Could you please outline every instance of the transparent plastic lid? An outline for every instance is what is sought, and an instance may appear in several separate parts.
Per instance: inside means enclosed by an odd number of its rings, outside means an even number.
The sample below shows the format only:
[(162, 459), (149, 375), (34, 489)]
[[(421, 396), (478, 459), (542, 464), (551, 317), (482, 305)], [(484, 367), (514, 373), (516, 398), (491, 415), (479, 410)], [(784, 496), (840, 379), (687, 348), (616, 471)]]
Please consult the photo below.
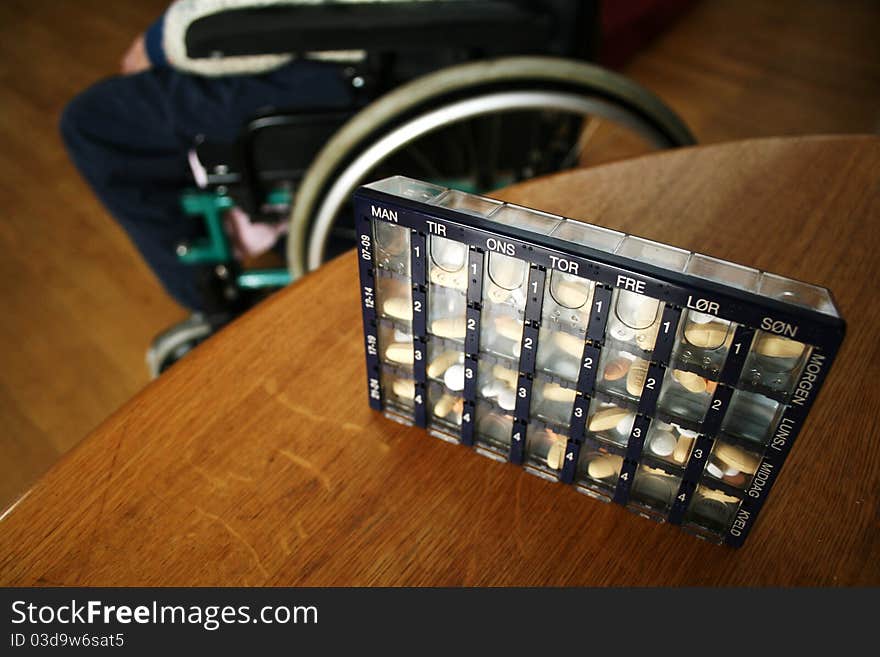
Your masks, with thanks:
[(480, 217), (487, 217), (504, 204), (499, 201), (451, 189), (444, 194), (433, 199), (430, 204), (456, 210)]
[(557, 226), (551, 236), (567, 241), (587, 246), (610, 253), (613, 253), (625, 236), (624, 233), (570, 219), (566, 219)]
[(675, 272), (681, 272), (786, 303), (838, 317), (838, 313), (827, 289), (741, 265), (586, 223), (417, 180), (402, 176), (394, 176), (368, 184), (367, 188), (489, 219), (495, 222), (622, 256)]
[(692, 253), (685, 272), (702, 278), (737, 287), (746, 291), (755, 292), (761, 272), (756, 269), (750, 268), (696, 253)]
[(544, 235), (548, 235), (563, 221), (562, 217), (532, 210), (519, 206), (506, 204), (491, 216), (491, 221), (523, 229), (532, 232)]
[(765, 272), (761, 277), (757, 292), (763, 296), (773, 298), (783, 302), (815, 310), (835, 317), (839, 316), (828, 290), (821, 287)]
[(630, 235), (627, 235), (623, 241), (616, 249), (616, 254), (658, 266), (667, 270), (680, 272), (684, 270), (690, 254), (688, 251)]

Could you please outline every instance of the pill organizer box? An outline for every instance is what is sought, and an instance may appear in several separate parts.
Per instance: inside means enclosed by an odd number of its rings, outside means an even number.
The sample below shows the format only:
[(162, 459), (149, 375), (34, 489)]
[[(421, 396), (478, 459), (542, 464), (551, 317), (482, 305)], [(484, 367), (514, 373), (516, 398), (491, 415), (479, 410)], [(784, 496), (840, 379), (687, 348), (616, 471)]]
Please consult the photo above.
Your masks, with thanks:
[(622, 504), (647, 517), (676, 524), (701, 537), (736, 547), (744, 542), (825, 379), (844, 336), (845, 325), (826, 289), (604, 228), (403, 177), (391, 177), (360, 188), (355, 195), (369, 403), (393, 419), (425, 428), (437, 437), (470, 446), (486, 457), (521, 465), (538, 476), (572, 486), (589, 496)]

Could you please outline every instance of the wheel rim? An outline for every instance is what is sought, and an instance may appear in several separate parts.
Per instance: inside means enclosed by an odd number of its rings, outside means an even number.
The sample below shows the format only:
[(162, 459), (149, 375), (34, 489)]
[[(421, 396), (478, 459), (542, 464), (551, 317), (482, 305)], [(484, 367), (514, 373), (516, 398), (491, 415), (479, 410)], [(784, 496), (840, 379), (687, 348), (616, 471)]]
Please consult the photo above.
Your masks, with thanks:
[(307, 266), (310, 271), (317, 269), (323, 262), (327, 239), (336, 217), (355, 189), (381, 162), (426, 135), (465, 120), (500, 112), (531, 110), (557, 111), (584, 116), (596, 116), (629, 127), (658, 148), (664, 148), (673, 145), (667, 136), (632, 111), (597, 97), (554, 91), (510, 91), (487, 94), (459, 101), (425, 113), (393, 129), (355, 158), (335, 181), (324, 198), (313, 222), (307, 253)]

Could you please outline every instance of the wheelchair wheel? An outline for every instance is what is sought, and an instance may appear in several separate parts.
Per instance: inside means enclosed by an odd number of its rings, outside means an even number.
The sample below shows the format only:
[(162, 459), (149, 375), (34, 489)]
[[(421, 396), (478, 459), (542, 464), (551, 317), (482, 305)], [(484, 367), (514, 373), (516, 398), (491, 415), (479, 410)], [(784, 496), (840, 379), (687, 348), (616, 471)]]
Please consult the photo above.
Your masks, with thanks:
[(215, 326), (202, 316), (196, 314), (186, 320), (174, 325), (156, 337), (147, 352), (146, 359), (151, 378), (155, 378), (184, 356), (213, 333)]
[[(545, 57), (513, 57), (449, 67), (406, 84), (377, 100), (343, 126), (315, 158), (300, 186), (291, 212), (287, 263), (294, 279), (324, 262), (330, 234), (345, 213), (351, 194), (360, 183), (392, 174), (402, 174), (480, 192), (578, 165), (583, 122), (596, 118), (624, 126), (656, 149), (691, 145), (695, 141), (684, 123), (658, 98), (636, 83), (601, 68), (578, 61)], [(451, 172), (442, 170), (450, 162), (455, 163)]]

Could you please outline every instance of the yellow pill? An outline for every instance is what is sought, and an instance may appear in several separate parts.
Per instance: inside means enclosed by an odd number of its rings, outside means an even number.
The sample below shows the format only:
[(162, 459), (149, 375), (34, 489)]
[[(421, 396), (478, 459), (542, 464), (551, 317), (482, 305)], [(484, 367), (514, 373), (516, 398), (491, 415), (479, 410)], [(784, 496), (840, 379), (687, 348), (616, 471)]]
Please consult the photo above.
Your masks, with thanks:
[(555, 440), (550, 447), (546, 459), (546, 463), (551, 469), (558, 470), (562, 468), (564, 461), (566, 446), (564, 440)]
[(456, 400), (453, 396), (444, 393), (436, 403), (433, 410), (435, 417), (445, 418), (452, 410)]
[(575, 400), (576, 394), (574, 390), (564, 387), (552, 382), (549, 382), (544, 384), (542, 391), (543, 398), (549, 401), (571, 403)]
[(515, 387), (517, 383), (518, 375), (515, 371), (504, 367), (500, 365), (494, 365), (492, 372), (494, 377), (502, 381), (511, 387)]
[(698, 375), (694, 373), (682, 370), (673, 370), (672, 377), (688, 391), (694, 393), (702, 393), (706, 392), (706, 380)]
[(677, 463), (682, 464), (686, 462), (690, 455), (691, 449), (695, 441), (694, 437), (680, 435), (678, 438), (673, 454), (673, 460)]
[(612, 407), (597, 411), (592, 417), (589, 423), (589, 430), (595, 432), (600, 432), (609, 430), (615, 428), (624, 418), (630, 414), (628, 410), (617, 407)]
[(523, 324), (518, 320), (511, 317), (504, 316), (495, 318), (495, 328), (499, 335), (508, 339), (513, 340), (518, 342), (521, 338), (522, 334)]
[(758, 457), (736, 446), (724, 443), (717, 443), (714, 450), (714, 455), (718, 460), (722, 462), (725, 468), (735, 469), (748, 474), (752, 474), (757, 470), (760, 460)]
[(628, 393), (634, 396), (640, 396), (645, 383), (649, 366), (648, 362), (642, 359), (636, 359), (631, 365), (626, 377), (626, 388)]
[(391, 361), (402, 364), (413, 364), (414, 360), (413, 349), (412, 344), (408, 343), (392, 343), (386, 348), (385, 355), (386, 358)]
[(466, 323), (465, 318), (444, 318), (435, 320), (431, 323), (430, 332), (440, 337), (455, 339), (464, 339), (466, 332)]
[(440, 378), (450, 366), (458, 362), (460, 356), (460, 352), (450, 351), (445, 351), (438, 355), (427, 367), (427, 376), (434, 378)]
[(803, 343), (779, 336), (764, 334), (757, 342), (755, 349), (758, 354), (765, 356), (777, 358), (797, 358), (803, 353), (805, 346)]
[(728, 331), (728, 327), (716, 322), (705, 324), (701, 324), (691, 323), (686, 326), (684, 333), (686, 340), (694, 347), (715, 349), (721, 346), (727, 338)]
[(415, 385), (412, 380), (404, 379), (395, 379), (392, 384), (392, 390), (395, 395), (402, 398), (410, 400), (414, 399), (415, 395)]
[(584, 348), (584, 339), (562, 332), (554, 332), (552, 338), (553, 342), (559, 349), (576, 358), (580, 359)]
[(597, 457), (589, 462), (588, 469), (588, 476), (599, 481), (617, 475), (622, 465), (622, 457), (611, 454), (605, 454)]
[(385, 315), (398, 319), (407, 321), (411, 321), (413, 317), (412, 306), (411, 301), (404, 297), (393, 297), (384, 301), (382, 308)]

